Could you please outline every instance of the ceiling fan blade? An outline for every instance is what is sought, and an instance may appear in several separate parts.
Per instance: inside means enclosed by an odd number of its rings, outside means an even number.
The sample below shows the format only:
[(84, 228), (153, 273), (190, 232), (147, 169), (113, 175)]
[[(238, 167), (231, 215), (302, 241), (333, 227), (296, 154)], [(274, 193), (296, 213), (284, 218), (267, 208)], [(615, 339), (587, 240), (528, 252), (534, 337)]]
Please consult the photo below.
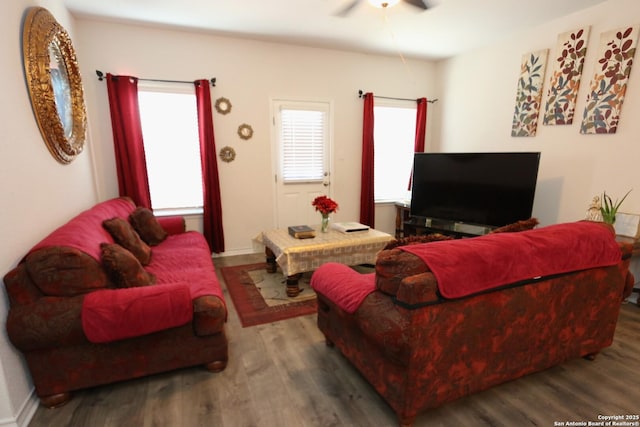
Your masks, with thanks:
[(352, 2), (348, 4), (343, 8), (335, 13), (333, 15), (343, 17), (350, 13), (350, 12), (359, 2), (360, 4), (360, 0), (353, 0)]
[(423, 10), (425, 10), (429, 8), (425, 0), (403, 0), (407, 3), (411, 5), (419, 8)]

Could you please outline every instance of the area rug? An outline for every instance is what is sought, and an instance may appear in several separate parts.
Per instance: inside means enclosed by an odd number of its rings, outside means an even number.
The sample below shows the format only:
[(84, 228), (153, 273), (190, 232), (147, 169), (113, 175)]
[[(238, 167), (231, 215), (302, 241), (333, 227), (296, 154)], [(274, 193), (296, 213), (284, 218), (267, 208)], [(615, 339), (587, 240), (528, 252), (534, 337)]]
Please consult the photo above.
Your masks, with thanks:
[(302, 291), (297, 297), (290, 298), (286, 296), (286, 280), (280, 271), (273, 273), (266, 273), (266, 263), (253, 264), (227, 267), (222, 267), (221, 272), (241, 323), (243, 327), (258, 325), (310, 314), (316, 313), (317, 309), (316, 295), (309, 285), (311, 273), (304, 273), (299, 281), (299, 286)]

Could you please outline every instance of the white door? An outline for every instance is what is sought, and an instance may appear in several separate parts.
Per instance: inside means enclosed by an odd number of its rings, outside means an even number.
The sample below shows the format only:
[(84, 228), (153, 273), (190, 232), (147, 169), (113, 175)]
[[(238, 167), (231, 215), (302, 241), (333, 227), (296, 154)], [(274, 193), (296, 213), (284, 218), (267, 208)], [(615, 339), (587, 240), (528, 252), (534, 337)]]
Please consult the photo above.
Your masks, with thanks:
[(313, 102), (274, 100), (272, 104), (274, 133), (274, 150), (276, 209), (277, 228), (284, 228), (291, 225), (315, 225), (320, 223), (320, 215), (311, 205), (314, 198), (320, 195), (330, 196), (331, 185), (330, 172), (330, 102)]

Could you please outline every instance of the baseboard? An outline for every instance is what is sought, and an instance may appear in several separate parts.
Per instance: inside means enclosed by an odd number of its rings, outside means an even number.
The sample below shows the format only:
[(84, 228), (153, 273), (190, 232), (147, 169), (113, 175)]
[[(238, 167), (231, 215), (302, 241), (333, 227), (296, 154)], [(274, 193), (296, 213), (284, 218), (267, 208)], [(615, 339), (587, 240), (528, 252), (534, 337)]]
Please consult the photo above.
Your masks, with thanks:
[(35, 389), (32, 389), (28, 397), (23, 403), (15, 418), (6, 418), (0, 420), (0, 427), (27, 427), (34, 415), (39, 405), (39, 400), (35, 394)]
[(242, 249), (226, 251), (220, 254), (215, 254), (217, 253), (212, 254), (212, 258), (217, 258), (230, 256), (243, 255), (248, 255), (258, 253), (260, 253), (251, 248), (245, 248), (247, 249)]

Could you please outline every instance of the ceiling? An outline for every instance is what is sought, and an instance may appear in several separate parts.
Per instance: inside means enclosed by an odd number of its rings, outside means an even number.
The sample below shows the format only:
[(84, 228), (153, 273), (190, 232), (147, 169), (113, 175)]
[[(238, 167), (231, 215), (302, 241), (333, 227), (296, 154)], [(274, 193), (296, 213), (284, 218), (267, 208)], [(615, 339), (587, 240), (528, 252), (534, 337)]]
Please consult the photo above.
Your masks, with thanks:
[(119, 22), (153, 25), (232, 36), (321, 47), (430, 59), (446, 58), (509, 36), (514, 33), (601, 3), (608, 0), (424, 0), (432, 7), (424, 11), (403, 2), (389, 9), (377, 9), (364, 0), (344, 18), (335, 15), (352, 0), (62, 0), (74, 16)]

